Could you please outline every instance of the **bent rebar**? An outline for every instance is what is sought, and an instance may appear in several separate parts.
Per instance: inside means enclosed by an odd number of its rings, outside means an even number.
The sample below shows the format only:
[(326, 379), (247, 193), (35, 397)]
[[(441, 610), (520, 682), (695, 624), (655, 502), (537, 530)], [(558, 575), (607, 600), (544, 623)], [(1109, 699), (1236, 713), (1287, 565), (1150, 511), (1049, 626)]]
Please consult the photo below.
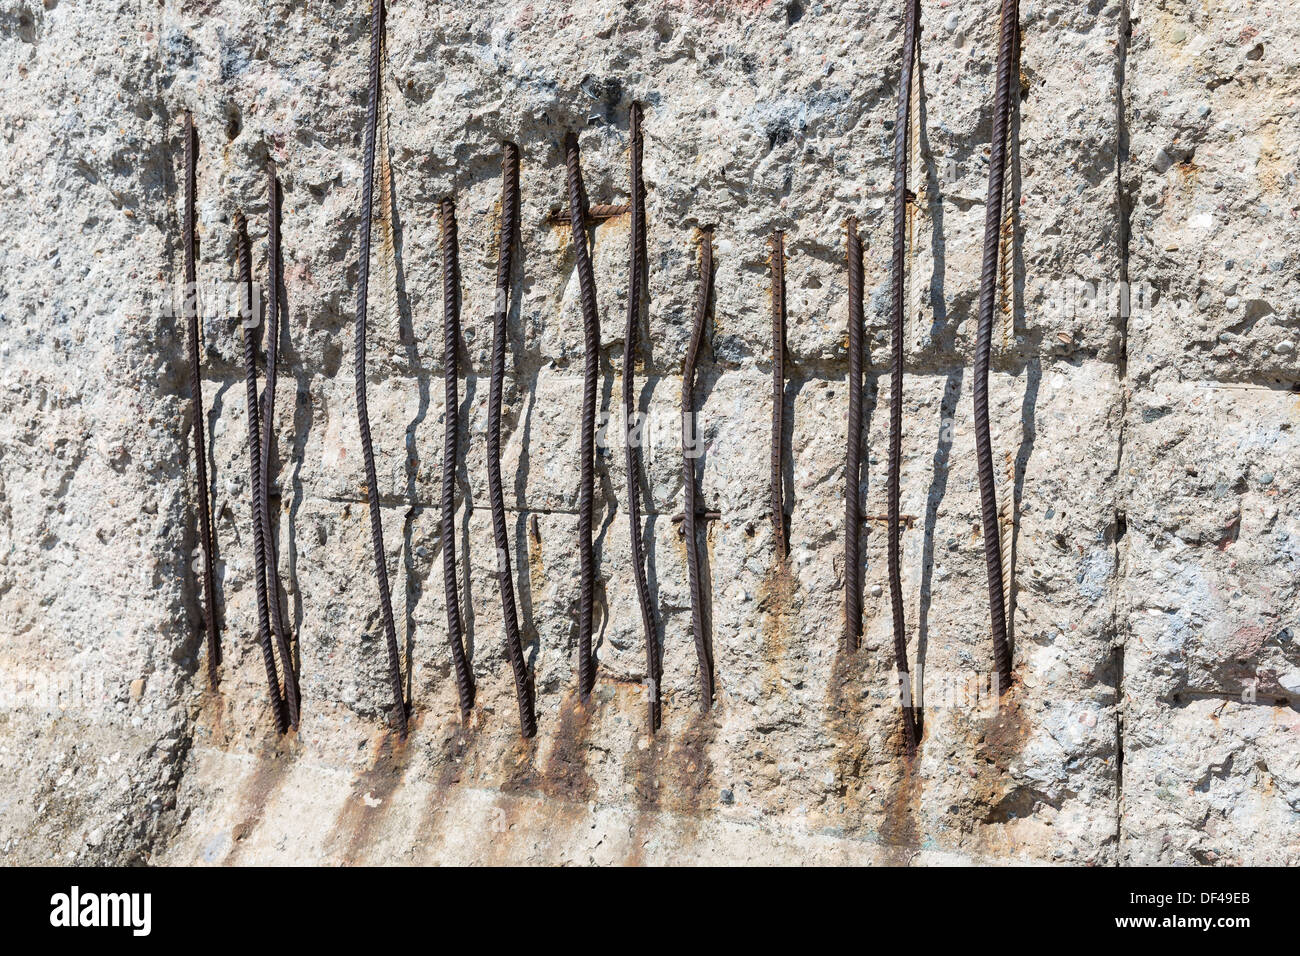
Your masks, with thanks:
[(462, 716), (467, 718), (473, 706), (474, 688), (462, 638), (462, 626), (456, 576), (455, 525), (455, 473), (458, 457), (458, 343), (460, 335), (460, 316), (457, 289), (459, 276), (457, 231), (454, 202), (448, 196), (440, 204), (444, 320), (444, 446), (441, 487), (441, 525), (444, 589), (448, 635)]
[(696, 461), (700, 454), (700, 438), (694, 405), (694, 391), (697, 359), (703, 339), (709, 304), (713, 270), (711, 229), (702, 229), (700, 239), (699, 275), (692, 332), (683, 368), (682, 395), (683, 437), (683, 477), (685, 493), (683, 520), (683, 531), (686, 542), (688, 579), (691, 605), (691, 627), (697, 655), (702, 707), (706, 712), (711, 708), (714, 686), (714, 662), (704, 626), (700, 562), (696, 521), (698, 515)]
[(280, 334), (280, 192), (274, 164), (268, 160), (268, 264), (266, 343), (266, 383), (263, 390), (260, 411), (262, 429), (259, 468), (259, 481), (261, 497), (261, 520), (271, 625), (279, 655), (287, 715), (290, 726), (297, 728), (299, 724), (299, 697), (290, 641), (280, 600), (280, 583), (277, 554), (271, 521), (270, 500), (270, 460), (273, 446), (275, 393), (277, 381), (278, 346)]
[(1007, 639), (1001, 546), (988, 407), (988, 381), (994, 311), (997, 286), (1007, 135), (1010, 113), (1011, 74), (1018, 29), (1018, 0), (1003, 0), (1001, 12), (984, 240), (979, 303), (979, 318), (975, 350), (973, 394), (977, 467), (980, 491), (982, 528), (987, 574), (994, 661), (999, 681), (999, 693), (1004, 693), (1010, 688), (1012, 672), (1010, 650)]
[(588, 699), (594, 687), (595, 671), (592, 647), (595, 566), (592, 539), (594, 484), (595, 426), (599, 362), (600, 328), (595, 285), (586, 232), (587, 199), (582, 181), (577, 134), (570, 130), (565, 141), (570, 221), (573, 249), (579, 282), (584, 331), (584, 379), (580, 447), (580, 484), (578, 504), (578, 540), (580, 571), (580, 595), (578, 641), (579, 696), (583, 701)]
[(648, 720), (651, 735), (661, 724), (661, 699), (659, 690), (660, 658), (654, 612), (647, 582), (641, 523), (640, 496), (640, 425), (635, 401), (634, 368), (637, 352), (639, 322), (645, 283), (648, 279), (645, 196), (641, 167), (643, 147), (641, 104), (632, 103), (630, 118), (631, 145), (630, 172), (632, 194), (629, 263), (629, 284), (623, 355), (623, 401), (629, 525), (634, 580), (645, 634), (648, 690), (649, 694)]
[(900, 565), (900, 483), (904, 351), (903, 334), (907, 197), (907, 155), (910, 131), (912, 73), (917, 52), (916, 34), (919, 0), (906, 0), (902, 59), (894, 150), (894, 170), (891, 327), (892, 347), (889, 456), (887, 487), (888, 509), (887, 549), (895, 660), (899, 684), (905, 747), (909, 758), (916, 753), (917, 737), (910, 679)]
[(210, 510), (204, 411), (200, 363), (200, 330), (196, 278), (196, 221), (197, 137), (191, 113), (186, 112), (184, 128), (185, 200), (183, 236), (184, 250), (184, 303), (187, 326), (194, 454), (195, 458), (198, 510), (198, 530), (203, 562), (204, 620), (208, 646), (207, 670), (210, 688), (217, 688), (220, 648), (216, 622), (212, 519)]
[(366, 395), (366, 324), (375, 163), (375, 147), (380, 89), (381, 51), (384, 16), (383, 0), (371, 0), (368, 95), (364, 149), (364, 176), (362, 186), (362, 207), (355, 333), (355, 387), (359, 429), (364, 461), (372, 541), (389, 663), (389, 678), (400, 736), (405, 737), (407, 732), (407, 714), (382, 533), (382, 519)]
[(502, 195), (499, 220), (498, 263), (494, 307), (494, 328), (488, 416), (487, 458), (489, 493), (495, 546), (497, 551), (497, 576), (502, 604), (508, 655), (513, 672), (522, 737), (530, 738), (536, 734), (533, 688), (523, 654), (515, 601), (500, 468), (501, 405), (504, 382), (505, 356), (513, 248), (518, 225), (520, 198), (518, 146), (506, 142), (502, 165)]
[(246, 377), (246, 398), (249, 448), (250, 452), (250, 481), (253, 506), (253, 534), (256, 600), (258, 620), (258, 643), (261, 650), (277, 731), (282, 734), (288, 728), (270, 632), (265, 560), (263, 499), (261, 491), (260, 442), (261, 431), (259, 419), (256, 363), (257, 345), (250, 248), (245, 217), (240, 211), (235, 211), (232, 223), (235, 232), (237, 268), (241, 306), (241, 321)]

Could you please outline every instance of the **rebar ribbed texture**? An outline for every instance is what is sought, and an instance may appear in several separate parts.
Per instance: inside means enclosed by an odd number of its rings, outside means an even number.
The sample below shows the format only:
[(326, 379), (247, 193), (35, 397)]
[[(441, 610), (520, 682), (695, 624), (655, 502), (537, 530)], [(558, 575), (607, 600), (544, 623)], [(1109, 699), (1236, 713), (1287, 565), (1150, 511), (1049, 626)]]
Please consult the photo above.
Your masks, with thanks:
[(463, 642), (456, 569), (455, 530), (455, 481), (458, 458), (459, 401), (458, 394), (458, 343), (460, 338), (458, 243), (455, 206), (451, 198), (444, 198), (440, 205), (444, 324), (444, 443), (441, 486), (441, 529), (444, 589), (448, 635), (462, 716), (468, 716), (473, 706), (474, 688)]
[(849, 374), (849, 393), (845, 474), (845, 621), (844, 647), (850, 653), (857, 652), (862, 632), (862, 581), (860, 545), (861, 529), (860, 485), (862, 436), (864, 349), (864, 290), (863, 253), (856, 218), (849, 218), (847, 225), (847, 263), (849, 298), (848, 324)]
[(300, 707), (296, 676), (289, 635), (280, 599), (280, 584), (277, 549), (271, 519), (270, 486), (270, 462), (273, 448), (275, 395), (280, 331), (280, 192), (274, 164), (268, 161), (268, 231), (266, 353), (266, 383), (263, 390), (260, 411), (262, 429), (259, 468), (262, 528), (271, 626), (280, 660), (287, 716), (291, 727), (298, 728)]
[(892, 342), (889, 457), (887, 487), (888, 509), (887, 551), (895, 659), (899, 684), (905, 747), (909, 757), (915, 753), (917, 744), (916, 722), (912, 701), (900, 565), (900, 489), (904, 349), (904, 289), (906, 278), (907, 183), (912, 73), (916, 54), (916, 26), (919, 0), (905, 0), (906, 5), (894, 153), (894, 169), (891, 330)]
[(637, 355), (640, 319), (648, 270), (644, 188), (641, 167), (643, 147), (641, 104), (633, 102), (630, 115), (631, 233), (629, 245), (629, 284), (623, 355), (623, 400), (629, 527), (634, 578), (645, 638), (648, 694), (648, 720), (650, 732), (654, 733), (661, 724), (660, 659), (655, 618), (647, 580), (642, 535), (640, 501), (641, 441), (635, 392), (635, 364)]
[(508, 655), (513, 673), (522, 735), (528, 739), (536, 734), (532, 683), (523, 654), (515, 599), (500, 468), (501, 409), (504, 380), (509, 295), (513, 265), (512, 255), (518, 224), (520, 201), (520, 169), (518, 147), (507, 142), (504, 147), (498, 245), (498, 264), (494, 308), (494, 330), (488, 416), (487, 460), (490, 503), (495, 546), (497, 551), (497, 577), (502, 604)]
[(600, 329), (595, 285), (586, 232), (586, 197), (582, 182), (577, 134), (571, 131), (567, 134), (565, 142), (571, 235), (576, 268), (579, 281), (584, 333), (584, 379), (580, 447), (580, 485), (578, 503), (578, 541), (580, 572), (580, 598), (578, 632), (578, 655), (579, 695), (585, 702), (594, 688), (595, 669), (592, 651), (595, 569), (592, 535), (593, 525), (595, 432), (599, 361)]
[(1002, 0), (996, 79), (979, 307), (979, 316), (974, 363), (973, 397), (977, 464), (981, 503), (982, 533), (986, 563), (994, 661), (1001, 694), (1010, 688), (1012, 668), (1006, 625), (1001, 546), (988, 405), (988, 380), (997, 284), (1007, 136), (1010, 114), (1011, 76), (1018, 25), (1018, 3), (1014, 0)]
[(772, 371), (773, 401), (771, 420), (770, 499), (771, 517), (776, 554), (779, 561), (784, 562), (787, 556), (788, 542), (788, 529), (784, 500), (783, 463), (784, 435), (784, 395), (786, 335), (785, 328), (786, 313), (784, 271), (784, 232), (776, 231), (771, 238), (770, 268), (771, 272), (772, 338), (773, 367)]
[(362, 207), (355, 335), (355, 386), (358, 421), (365, 471), (372, 539), (389, 665), (389, 682), (393, 694), (395, 715), (400, 735), (405, 738), (407, 730), (407, 713), (382, 532), (382, 518), (367, 404), (366, 383), (366, 323), (373, 202), (376, 135), (381, 76), (381, 40), (384, 27), (383, 0), (372, 0), (368, 95), (364, 152), (364, 174), (362, 186)]
[(200, 358), (201, 350), (196, 268), (197, 137), (191, 114), (186, 113), (184, 127), (185, 199), (183, 234), (184, 252), (184, 313), (187, 320), (187, 330), (192, 416), (192, 435), (195, 461), (199, 535), (203, 565), (201, 574), (204, 599), (203, 614), (208, 647), (207, 671), (210, 687), (217, 687), (220, 649), (216, 620), (213, 556), (213, 536), (207, 468), (206, 423), (202, 393)]
[(287, 728), (286, 714), (280, 688), (270, 631), (263, 530), (265, 526), (261, 488), (260, 451), (261, 430), (259, 420), (256, 363), (257, 352), (256, 325), (253, 320), (255, 305), (253, 298), (251, 259), (246, 222), (242, 212), (235, 211), (232, 224), (235, 232), (237, 271), (241, 304), (241, 322), (246, 378), (246, 397), (250, 466), (250, 482), (253, 507), (253, 537), (255, 586), (258, 622), (258, 642), (263, 658), (273, 714), (278, 732), (283, 733)]
[(714, 666), (711, 648), (705, 628), (698, 537), (696, 523), (698, 513), (696, 461), (703, 449), (694, 402), (697, 357), (703, 340), (710, 298), (713, 265), (712, 231), (702, 229), (700, 238), (699, 275), (692, 330), (683, 368), (681, 407), (683, 419), (683, 479), (685, 492), (683, 531), (686, 543), (688, 579), (691, 607), (691, 625), (697, 656), (702, 708), (706, 711), (711, 707), (714, 688)]

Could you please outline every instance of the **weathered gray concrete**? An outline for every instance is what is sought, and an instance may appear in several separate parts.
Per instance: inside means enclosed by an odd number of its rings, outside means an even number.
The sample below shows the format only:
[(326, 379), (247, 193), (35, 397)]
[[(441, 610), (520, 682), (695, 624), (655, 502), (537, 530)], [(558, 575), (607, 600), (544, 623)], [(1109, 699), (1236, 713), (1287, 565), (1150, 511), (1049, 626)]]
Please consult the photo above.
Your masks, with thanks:
[[(909, 237), (902, 496), (905, 611), (927, 718), (919, 760), (901, 759), (884, 548), (891, 159), (900, 38), (899, 4), (798, 2), (389, 4), (386, 89), (397, 212), (396, 308), (385, 308), (381, 264), (372, 267), (369, 396), (399, 637), (410, 672), (411, 737), (393, 739), (351, 374), (368, 25), (361, 7), (6, 0), (0, 14), (4, 147), (0, 152), (0, 677), (0, 861), (193, 863), (478, 862), (1300, 863), (1297, 424), (1296, 133), (1290, 120), (1300, 83), (1295, 2), (1022, 4), (1023, 52), (991, 397), (1018, 682), (999, 713), (971, 695), (992, 669), (970, 398), (997, 4), (924, 1)], [(199, 129), (200, 282), (232, 279), (232, 211), (249, 215), (257, 273), (265, 277), (266, 158), (282, 171), (287, 315), (277, 407), (277, 536), (305, 703), (301, 732), (275, 741), (257, 646), (243, 378), (237, 322), (209, 314), (202, 353), (225, 655), (217, 694), (205, 688), (183, 327), (163, 309), (180, 276), (180, 119), (190, 109)], [(637, 397), (647, 416), (644, 500), (650, 583), (664, 637), (664, 728), (645, 734), (644, 651), (629, 559), (620, 411), (628, 219), (593, 230), (602, 320), (601, 408), (613, 417), (597, 463), (598, 681), (590, 708), (576, 703), (576, 460), (583, 335), (569, 234), (549, 216), (565, 205), (562, 134), (577, 128), (592, 202), (627, 201), (628, 104), (645, 103), (651, 304)], [(522, 260), (511, 319), (502, 461), (521, 624), (538, 691), (539, 738), (521, 743), (504, 644), (486, 487), (486, 411), (501, 140), (523, 151)], [(479, 693), (473, 717), (461, 726), (445, 633), (439, 497), (444, 419), (438, 200), (456, 196), (464, 290), (458, 526), (462, 605)], [(695, 283), (696, 228), (715, 226), (715, 308), (701, 362), (702, 500), (709, 509), (707, 560), (718, 701), (701, 716), (684, 562), (678, 399)], [(871, 359), (866, 427), (864, 644), (855, 657), (841, 655), (847, 296), (843, 220), (863, 224)], [(775, 566), (767, 503), (771, 356), (767, 237), (786, 230), (792, 560)]]

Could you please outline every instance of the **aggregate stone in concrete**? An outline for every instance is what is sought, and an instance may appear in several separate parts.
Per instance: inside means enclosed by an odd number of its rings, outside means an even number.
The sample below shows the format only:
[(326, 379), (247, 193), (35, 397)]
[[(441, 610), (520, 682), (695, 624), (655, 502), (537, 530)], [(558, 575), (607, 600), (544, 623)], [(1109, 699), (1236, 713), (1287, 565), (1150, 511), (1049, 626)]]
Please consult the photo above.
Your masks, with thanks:
[[(1262, 387), (1190, 382), (1151, 387), (1136, 406), (1123, 482), (1130, 487), (1124, 608), (1126, 613), (1124, 804), (1134, 829), (1126, 838), (1128, 856), (1136, 862), (1168, 863), (1295, 862), (1298, 846), (1288, 826), (1300, 798), (1300, 769), (1294, 751), (1300, 656), (1293, 635), (1300, 630), (1295, 569), (1300, 527), (1281, 502), (1295, 483), (1295, 434), (1300, 402), (1292, 392)], [(1139, 478), (1157, 467), (1167, 478), (1156, 485)]]
[(1130, 212), (1129, 274), (1136, 294), (1128, 329), (1129, 398), (1122, 479), (1127, 525), (1123, 564), (1124, 701), (1123, 856), (1136, 863), (1291, 863), (1296, 859), (1297, 779), (1295, 748), (1296, 611), (1293, 429), (1296, 425), (1294, 129), (1280, 119), (1298, 87), (1294, 20), (1283, 5), (1219, 3), (1206, 7), (1180, 3), (1156, 7), (1145, 3), (1133, 16), (1125, 96), (1130, 145), (1122, 179)]
[[(901, 35), (895, 6), (746, 2), (630, 8), (610, 0), (459, 6), (389, 3), (385, 95), (395, 192), (395, 271), (373, 264), (367, 373), (386, 552), (413, 724), (405, 742), (393, 730), (352, 380), (367, 13), (224, 1), (207, 9), (13, 2), (0, 18), (5, 83), (0, 312), (0, 665), (13, 700), (0, 722), (0, 851), (7, 862), (296, 862), (1296, 862), (1294, 483), (1294, 356), (1294, 33), (1282, 4), (1026, 4), (991, 375), (993, 438), (1017, 683), (996, 709), (971, 405), (972, 357), (985, 199), (996, 5), (924, 2), (908, 210), (902, 477), (902, 581), (912, 674), (925, 702), (925, 738), (915, 764), (901, 757), (885, 546), (892, 157)], [(643, 102), (650, 276), (636, 376), (645, 437), (642, 485), (648, 577), (664, 648), (664, 727), (647, 734), (644, 641), (630, 567), (621, 408), (629, 219), (620, 216), (589, 229), (601, 313), (600, 410), (609, 416), (596, 466), (598, 686), (589, 703), (576, 700), (576, 457), (584, 345), (563, 170), (563, 133), (577, 129), (591, 201), (628, 201), (628, 105)], [(305, 707), (300, 732), (274, 740), (256, 631), (242, 350), (237, 325), (220, 310), (233, 270), (232, 212), (248, 214), (257, 280), (265, 281), (267, 159), (284, 184), (285, 325), (276, 416), (275, 533)], [(537, 689), (538, 738), (521, 742), (503, 632), (486, 484), (487, 401), (503, 140), (521, 147), (523, 195), (503, 411), (505, 502), (523, 643)], [(166, 309), (180, 273), (180, 126), (187, 109), (199, 128), (199, 266), (205, 312), (202, 351), (224, 657), (217, 691), (207, 688), (195, 548), (191, 422), (183, 324)], [(457, 521), (458, 589), (479, 696), (461, 724), (445, 633), (440, 494), (444, 421), (439, 201), (456, 197), (462, 273)], [(713, 227), (718, 272), (700, 368), (701, 492), (709, 633), (718, 675), (713, 709), (702, 711), (681, 537), (680, 389), (702, 227)], [(845, 220), (854, 215), (863, 233), (870, 359), (864, 439), (864, 625), (861, 651), (842, 653), (847, 375)], [(768, 477), (771, 366), (770, 236), (781, 229), (786, 245), (789, 566), (774, 562)]]
[(1151, 306), (1130, 325), (1130, 366), (1135, 378), (1292, 384), (1296, 379), (1296, 241), (1295, 158), (1300, 148), (1287, 106), (1300, 90), (1299, 28), (1288, 5), (1219, 2), (1205, 7), (1184, 2), (1159, 7), (1145, 4), (1132, 24), (1133, 41), (1128, 60), (1135, 80), (1126, 89), (1126, 119), (1132, 132), (1124, 175), (1126, 201), (1131, 207), (1130, 277), (1151, 287)]

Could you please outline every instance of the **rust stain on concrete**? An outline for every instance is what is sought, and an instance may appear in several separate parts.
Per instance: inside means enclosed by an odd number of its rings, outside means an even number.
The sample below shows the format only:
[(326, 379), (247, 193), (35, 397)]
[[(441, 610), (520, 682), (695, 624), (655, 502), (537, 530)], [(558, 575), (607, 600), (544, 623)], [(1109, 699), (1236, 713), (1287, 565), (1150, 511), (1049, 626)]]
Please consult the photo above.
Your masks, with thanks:
[(232, 830), (231, 847), (223, 862), (228, 865), (237, 862), (245, 840), (264, 822), (268, 803), (274, 794), (280, 790), (293, 764), (295, 755), (290, 739), (276, 738), (265, 741), (256, 756), (257, 763), (248, 782), (240, 788), (238, 819)]
[(585, 703), (574, 693), (569, 693), (561, 706), (555, 732), (540, 783), (542, 792), (546, 796), (565, 801), (587, 803), (595, 792), (595, 782), (587, 771), (588, 746), (596, 711), (595, 695)]
[(659, 737), (642, 737), (624, 765), (624, 781), (632, 787), (632, 798), (637, 811), (629, 832), (630, 851), (624, 863), (629, 866), (640, 866), (645, 864), (645, 847), (650, 832), (654, 827), (660, 805), (660, 790), (659, 769), (662, 755)]
[(368, 845), (378, 823), (387, 813), (392, 803), (393, 796), (404, 780), (411, 759), (410, 736), (405, 740), (400, 739), (395, 731), (385, 731), (379, 737), (370, 766), (357, 777), (352, 786), (350, 795), (336, 818), (333, 829), (326, 842), (327, 847), (347, 840), (340, 861), (347, 865), (355, 864)]
[(762, 640), (761, 654), (765, 669), (764, 688), (768, 693), (782, 694), (783, 690), (781, 667), (787, 651), (786, 629), (788, 615), (795, 600), (797, 585), (787, 562), (778, 561), (773, 565), (759, 590), (759, 604), (763, 611)]
[(658, 799), (665, 808), (695, 815), (713, 803), (712, 792), (714, 768), (710, 752), (718, 730), (719, 708), (715, 707), (706, 713), (695, 712), (688, 720), (679, 733), (674, 736), (660, 782), (666, 786)]
[(831, 762), (835, 792), (843, 804), (842, 819), (834, 822), (837, 828), (852, 830), (861, 826), (863, 814), (873, 792), (868, 781), (873, 749), (871, 743), (862, 689), (862, 673), (867, 664), (866, 650), (851, 654), (840, 647), (833, 660), (826, 698), (826, 730), (833, 743)]
[[(902, 725), (902, 711), (899, 707), (890, 740), (892, 777), (884, 797), (884, 816), (880, 829), (881, 841), (885, 844), (887, 861), (892, 865), (901, 866), (910, 864), (912, 856), (919, 850), (923, 828), (920, 817), (923, 785), (916, 758), (907, 758)], [(918, 743), (918, 751), (923, 744), (923, 740)]]
[(1034, 790), (1013, 783), (1012, 770), (1022, 756), (1033, 729), (1019, 698), (1021, 689), (1017, 683), (1003, 696), (995, 712), (973, 714), (957, 732), (965, 731), (968, 753), (974, 754), (974, 763), (970, 770), (972, 778), (969, 797), (963, 810), (964, 825), (970, 829), (978, 844), (991, 854), (1013, 855), (1017, 845), (1009, 829), (1016, 819), (1028, 816), (1040, 801)]

